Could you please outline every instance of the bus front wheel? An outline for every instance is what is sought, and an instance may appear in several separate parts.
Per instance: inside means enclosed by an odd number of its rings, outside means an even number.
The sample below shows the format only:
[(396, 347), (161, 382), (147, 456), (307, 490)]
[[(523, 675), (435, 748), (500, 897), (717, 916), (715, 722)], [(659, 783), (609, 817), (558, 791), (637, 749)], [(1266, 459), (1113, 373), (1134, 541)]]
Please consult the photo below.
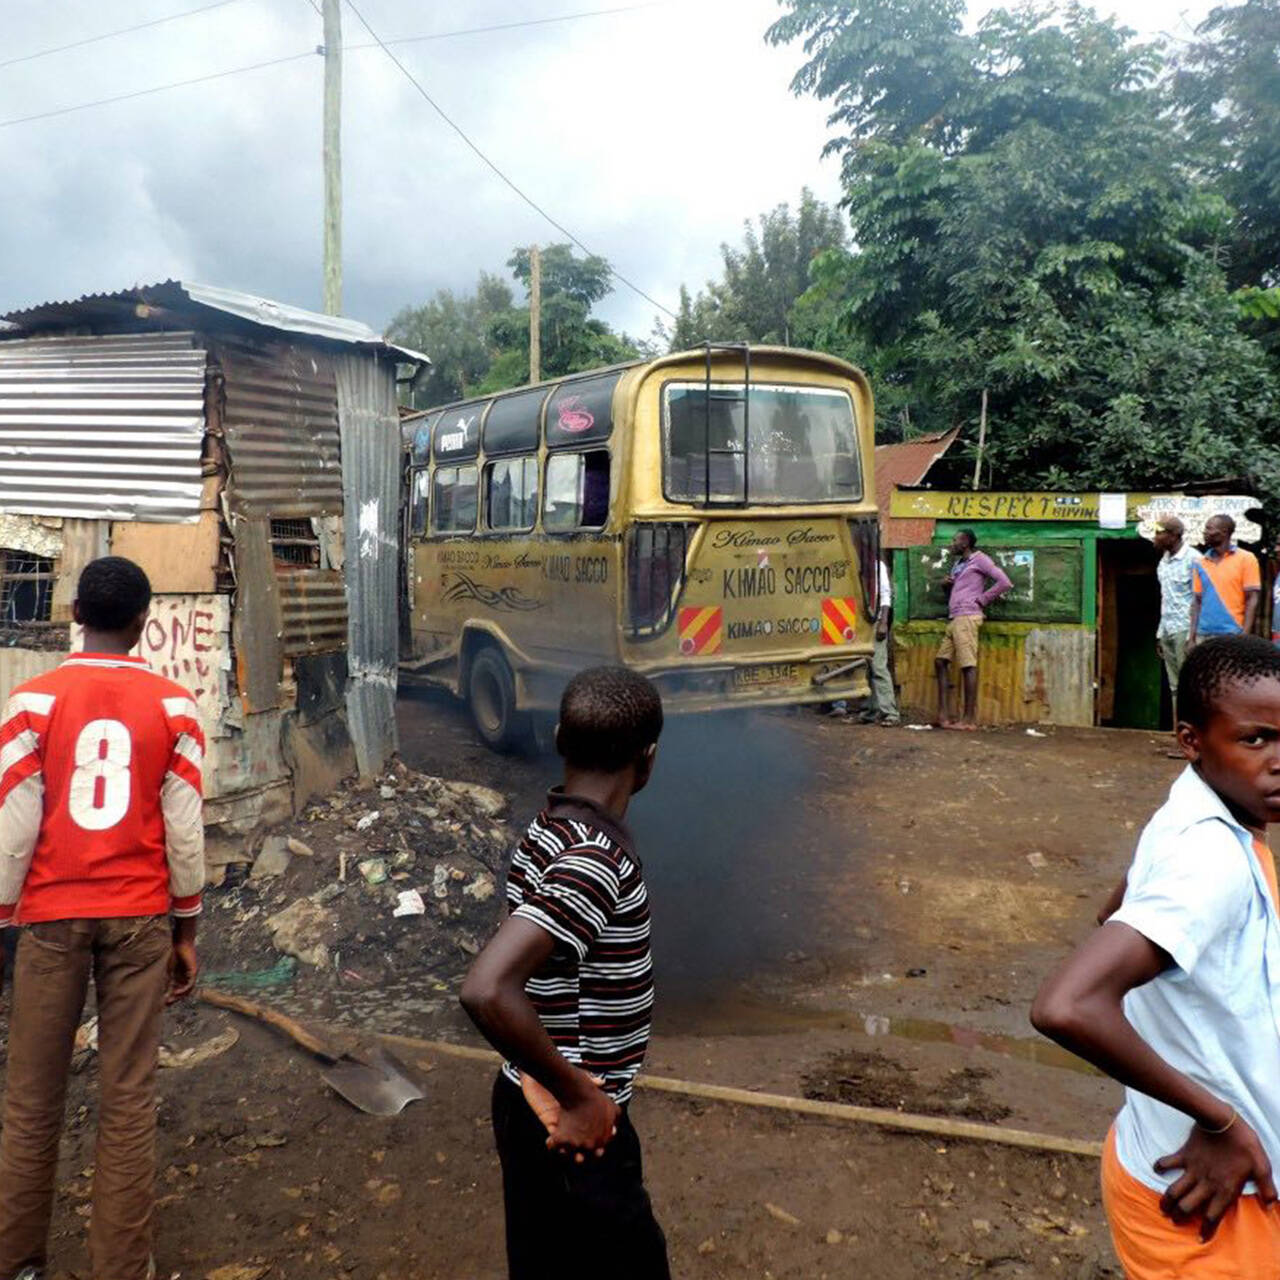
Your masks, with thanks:
[(499, 751), (515, 750), (522, 745), (527, 735), (527, 716), (517, 710), (515, 683), (509, 664), (497, 648), (487, 645), (475, 653), (470, 664), (467, 685), (467, 698), (478, 735), (489, 748)]

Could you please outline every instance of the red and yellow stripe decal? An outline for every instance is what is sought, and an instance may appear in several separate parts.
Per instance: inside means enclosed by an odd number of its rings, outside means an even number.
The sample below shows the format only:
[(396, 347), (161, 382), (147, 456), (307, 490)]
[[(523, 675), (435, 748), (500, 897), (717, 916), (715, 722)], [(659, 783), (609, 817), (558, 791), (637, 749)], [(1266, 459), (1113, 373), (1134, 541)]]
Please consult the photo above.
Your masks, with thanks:
[(855, 598), (839, 597), (837, 598), (825, 598), (822, 603), (821, 616), (821, 641), (823, 645), (836, 646), (850, 643), (854, 640), (857, 615)]
[(704, 654), (714, 654), (720, 651), (723, 641), (723, 609), (719, 607), (694, 607), (680, 607), (678, 614), (679, 647), (681, 656), (688, 657)]

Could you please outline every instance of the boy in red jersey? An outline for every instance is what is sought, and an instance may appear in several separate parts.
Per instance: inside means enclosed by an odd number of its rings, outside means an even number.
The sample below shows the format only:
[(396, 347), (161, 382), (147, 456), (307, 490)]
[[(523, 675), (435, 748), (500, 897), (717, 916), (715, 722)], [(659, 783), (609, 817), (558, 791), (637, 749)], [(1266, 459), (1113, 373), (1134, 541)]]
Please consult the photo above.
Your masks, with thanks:
[(128, 656), (141, 635), (151, 601), (151, 586), (140, 567), (118, 556), (89, 563), (80, 579), (73, 616), (84, 629), (84, 651), (13, 691), (0, 722), (0, 926), (24, 926), (16, 962), (3, 1128), (0, 1132), (0, 1280), (38, 1280), (43, 1275), (70, 1058), (92, 975), (99, 1019), (100, 1102), (89, 1247), (94, 1280), (144, 1280), (154, 1275), (151, 1248), (156, 1103), (155, 1079), (163, 1005), (190, 994), (198, 971), (195, 938), (204, 877), (201, 769), (204, 742), (194, 702), (185, 689), (151, 672), (143, 659)]

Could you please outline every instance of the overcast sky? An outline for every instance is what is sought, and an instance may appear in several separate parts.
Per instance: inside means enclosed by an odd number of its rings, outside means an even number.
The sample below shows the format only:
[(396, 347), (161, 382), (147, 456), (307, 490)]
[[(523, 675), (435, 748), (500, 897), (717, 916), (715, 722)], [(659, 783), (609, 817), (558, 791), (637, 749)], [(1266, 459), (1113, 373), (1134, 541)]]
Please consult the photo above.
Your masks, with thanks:
[[(26, 54), (208, 5), (214, 0), (10, 0), (0, 54), (0, 311), (172, 277), (233, 288), (320, 309), (322, 59), (317, 57), (23, 124), (11, 120), (314, 49), (322, 27), (311, 0), (228, 0), (204, 12), (50, 56), (15, 62)], [(674, 309), (681, 281), (695, 288), (718, 270), (720, 241), (740, 238), (742, 218), (795, 198), (806, 183), (824, 200), (838, 198), (837, 162), (822, 160), (826, 107), (787, 89), (802, 52), (766, 46), (762, 34), (780, 11), (776, 0), (677, 0), (629, 12), (396, 46), (397, 55), (483, 151), (551, 214), (652, 297)], [(381, 328), (403, 304), (421, 302), (439, 287), (468, 288), (481, 269), (501, 270), (514, 245), (563, 239), (496, 178), (421, 99), (380, 50), (349, 51), (344, 83), (345, 313)], [(623, 6), (626, 0), (356, 0), (371, 25), (387, 40)], [(1191, 0), (1176, 19), (1158, 0), (1121, 0), (1100, 6), (1146, 34), (1167, 28), (1185, 36), (1209, 4)], [(641, 337), (651, 332), (655, 309), (621, 285), (602, 308), (608, 319)], [(343, 8), (344, 43), (369, 42), (351, 9)]]

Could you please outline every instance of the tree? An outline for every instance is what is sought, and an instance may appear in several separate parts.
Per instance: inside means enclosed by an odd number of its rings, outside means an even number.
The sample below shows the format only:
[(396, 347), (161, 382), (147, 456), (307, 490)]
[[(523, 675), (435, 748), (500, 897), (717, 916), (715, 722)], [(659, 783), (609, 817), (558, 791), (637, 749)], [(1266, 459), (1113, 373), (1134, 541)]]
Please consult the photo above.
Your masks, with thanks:
[(811, 262), (821, 253), (844, 244), (846, 230), (840, 213), (819, 201), (805, 188), (795, 214), (786, 202), (758, 217), (756, 225), (746, 221), (742, 247), (722, 243), (723, 275), (693, 299), (682, 285), (677, 319), (666, 337), (672, 350), (685, 350), (707, 341), (742, 341), (803, 345), (806, 318), (795, 316), (795, 303), (808, 287)]
[(514, 305), (514, 294), (509, 284), (494, 275), (482, 272), (473, 293), (459, 296), (450, 290), (440, 290), (421, 307), (406, 307), (396, 314), (387, 330), (388, 338), (429, 354), (433, 363), (431, 373), (414, 397), (422, 406), (446, 403), (472, 395), (489, 372), (496, 354), (489, 329), (496, 316), (508, 314)]
[[(426, 352), (434, 361), (431, 377), (414, 398), (419, 408), (522, 385), (528, 382), (530, 307), (517, 305), (513, 287), (498, 276), (482, 272), (474, 293), (460, 296), (443, 289), (422, 307), (407, 307), (397, 314), (388, 330), (388, 337)], [(542, 248), (542, 377), (549, 378), (637, 358), (646, 348), (591, 314), (594, 306), (611, 292), (611, 268), (600, 257), (577, 258), (567, 243)], [(530, 281), (530, 256), (528, 248), (516, 249), (507, 265), (527, 292)]]
[(1247, 0), (1239, 5), (1215, 8), (1197, 31), (1198, 40), (1179, 57), (1175, 86), (1191, 134), (1204, 148), (1213, 182), (1236, 210), (1227, 271), (1239, 286), (1280, 285), (1280, 0)]
[(809, 58), (795, 83), (833, 98), (849, 215), (856, 250), (829, 250), (814, 263), (812, 284), (796, 312), (814, 309), (822, 345), (864, 365), (875, 380), (886, 434), (975, 423), (983, 391), (990, 398), (987, 461), (998, 484), (1060, 487), (1161, 486), (1270, 464), (1279, 387), (1264, 350), (1247, 332), (1220, 263), (1219, 248), (1232, 232), (1231, 206), (1201, 180), (1197, 144), (1177, 129), (1160, 51), (1079, 5), (992, 11), (971, 34), (963, 32), (957, 7), (931, 0), (876, 0), (853, 8), (832, 0), (786, 0), (791, 10), (771, 31), (776, 40), (804, 34)]

